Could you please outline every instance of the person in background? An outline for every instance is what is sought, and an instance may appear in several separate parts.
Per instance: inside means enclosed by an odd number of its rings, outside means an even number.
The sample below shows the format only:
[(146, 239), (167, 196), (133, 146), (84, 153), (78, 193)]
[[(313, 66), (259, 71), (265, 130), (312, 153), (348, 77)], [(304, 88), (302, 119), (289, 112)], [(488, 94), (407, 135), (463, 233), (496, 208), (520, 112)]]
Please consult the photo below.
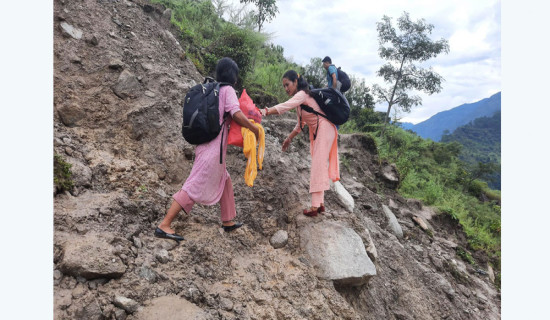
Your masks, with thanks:
[(336, 126), (325, 118), (302, 110), (301, 105), (305, 105), (309, 106), (319, 113), (325, 114), (311, 95), (307, 81), (294, 70), (289, 70), (283, 76), (282, 81), (284, 89), (291, 98), (287, 101), (270, 108), (260, 109), (263, 116), (283, 113), (295, 109), (297, 114), (298, 121), (294, 129), (284, 141), (282, 145), (283, 152), (287, 150), (293, 138), (301, 132), (302, 126), (307, 124), (309, 128), (310, 147), (311, 159), (310, 184), (311, 204), (310, 208), (303, 210), (303, 214), (307, 216), (314, 216), (325, 211), (324, 202), (324, 192), (330, 188), (330, 179), (337, 182), (340, 178), (339, 173), (339, 164), (337, 144), (337, 138), (338, 134)]
[[(232, 182), (226, 167), (227, 140), (230, 121), (226, 121), (215, 139), (197, 146), (195, 150), (195, 158), (191, 172), (181, 189), (173, 195), (173, 200), (164, 218), (154, 232), (155, 237), (171, 239), (178, 241), (185, 240), (182, 236), (175, 233), (170, 225), (181, 210), (189, 214), (195, 202), (206, 205), (211, 205), (220, 202), (222, 227), (227, 233), (244, 225), (234, 221), (236, 214), (234, 195)], [(219, 113), (220, 125), (223, 120), (223, 115), (227, 112), (238, 124), (251, 130), (258, 140), (259, 134), (259, 129), (249, 121), (239, 108), (239, 102), (234, 88), (230, 85), (220, 87), (219, 95)], [(236, 84), (239, 70), (237, 64), (231, 59), (226, 57), (219, 60), (216, 67), (216, 81)], [(222, 157), (224, 162), (220, 163), (220, 146), (224, 138)]]
[(328, 55), (322, 60), (323, 66), (327, 72), (327, 80), (328, 86), (329, 88), (333, 88), (339, 91), (342, 85), (342, 84), (338, 79), (338, 74), (336, 66), (332, 63), (331, 59)]

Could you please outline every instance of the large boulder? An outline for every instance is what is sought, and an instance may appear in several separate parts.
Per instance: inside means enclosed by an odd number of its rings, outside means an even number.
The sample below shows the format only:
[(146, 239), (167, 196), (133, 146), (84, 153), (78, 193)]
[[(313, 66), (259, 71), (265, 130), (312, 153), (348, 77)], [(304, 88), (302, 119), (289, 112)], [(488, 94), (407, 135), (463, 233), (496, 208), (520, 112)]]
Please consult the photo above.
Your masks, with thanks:
[(105, 237), (95, 234), (89, 234), (82, 237), (74, 237), (66, 241), (63, 246), (63, 257), (59, 264), (59, 268), (63, 273), (71, 275), (75, 277), (83, 277), (89, 280), (97, 278), (119, 278), (126, 272), (126, 266), (118, 256), (114, 254), (115, 248), (105, 240)]
[(365, 247), (359, 235), (352, 229), (335, 222), (329, 221), (324, 221), (316, 224), (309, 224), (303, 227), (300, 232), (301, 246), (305, 250), (311, 261), (316, 267), (320, 278), (332, 280), (335, 284), (340, 285), (359, 286), (367, 283), (370, 278), (376, 274), (376, 269), (366, 252)]

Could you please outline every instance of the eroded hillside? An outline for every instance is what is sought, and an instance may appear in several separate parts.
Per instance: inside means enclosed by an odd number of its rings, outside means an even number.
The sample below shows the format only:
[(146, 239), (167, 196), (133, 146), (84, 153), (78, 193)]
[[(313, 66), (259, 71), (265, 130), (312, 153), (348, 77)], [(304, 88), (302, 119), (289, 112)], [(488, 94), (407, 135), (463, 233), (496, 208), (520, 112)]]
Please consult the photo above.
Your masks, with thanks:
[[(304, 134), (298, 136), (287, 153), (281, 153), (281, 143), (296, 123), (293, 115), (267, 118), (263, 124), (266, 129), (266, 154), (264, 164), (252, 188), (245, 185), (243, 177), (246, 162), (240, 148), (229, 147), (227, 162), (235, 190), (238, 219), (246, 225), (234, 233), (223, 233), (219, 223), (219, 206), (196, 205), (191, 215), (178, 217), (172, 226), (187, 239), (180, 243), (153, 237), (153, 231), (192, 167), (194, 148), (181, 138), (181, 103), (187, 89), (203, 79), (182, 49), (169, 22), (170, 12), (145, 0), (127, 1), (92, 0), (74, 1), (55, 0), (54, 8), (54, 151), (71, 164), (75, 187), (71, 191), (54, 195), (54, 314), (56, 319), (478, 319), (500, 319), (500, 294), (492, 282), (483, 253), (474, 253), (475, 265), (466, 262), (457, 255), (466, 248), (466, 239), (455, 221), (445, 215), (439, 215), (418, 201), (401, 197), (395, 191), (398, 177), (393, 167), (378, 158), (374, 143), (368, 136), (340, 135), (341, 185), (326, 193), (327, 213), (314, 218), (304, 217), (300, 211), (309, 204), (309, 143)], [(374, 267), (364, 271), (365, 263), (354, 264), (368, 259)]]

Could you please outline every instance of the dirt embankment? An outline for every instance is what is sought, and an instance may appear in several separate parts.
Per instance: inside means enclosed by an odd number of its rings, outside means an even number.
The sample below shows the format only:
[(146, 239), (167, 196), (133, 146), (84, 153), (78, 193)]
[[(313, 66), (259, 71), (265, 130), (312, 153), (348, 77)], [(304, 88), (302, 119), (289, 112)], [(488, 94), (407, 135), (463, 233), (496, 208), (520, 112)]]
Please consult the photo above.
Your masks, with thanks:
[[(466, 248), (464, 235), (453, 220), (436, 214), (418, 201), (402, 198), (394, 190), (397, 177), (391, 165), (380, 162), (373, 140), (359, 135), (341, 135), (339, 139), (342, 184), (349, 197), (335, 189), (326, 192), (327, 213), (315, 218), (304, 217), (300, 211), (309, 204), (308, 187), (310, 163), (309, 142), (303, 133), (297, 137), (287, 153), (280, 152), (281, 143), (296, 123), (293, 116), (270, 117), (263, 123), (267, 132), (265, 161), (252, 189), (244, 184), (245, 159), (239, 148), (229, 147), (227, 163), (235, 188), (238, 217), (246, 226), (233, 233), (223, 233), (219, 226), (219, 206), (195, 206), (192, 215), (179, 217), (172, 226), (187, 239), (181, 243), (153, 238), (153, 231), (192, 167), (194, 147), (184, 142), (180, 135), (181, 103), (187, 89), (203, 79), (187, 57), (172, 32), (166, 8), (143, 1), (119, 1), (97, 0), (69, 1), (55, 0), (54, 8), (54, 150), (72, 164), (75, 189), (54, 196), (54, 313), (56, 319), (277, 319), (500, 319), (500, 294), (491, 281), (483, 255), (476, 255), (476, 264), (472, 265), (459, 258), (457, 248)], [(376, 274), (337, 280), (315, 258), (315, 247), (314, 238), (330, 234), (332, 225), (345, 231), (360, 243), (359, 253), (337, 249), (344, 260), (359, 254), (373, 262)], [(281, 229), (287, 240), (274, 246), (270, 238)]]

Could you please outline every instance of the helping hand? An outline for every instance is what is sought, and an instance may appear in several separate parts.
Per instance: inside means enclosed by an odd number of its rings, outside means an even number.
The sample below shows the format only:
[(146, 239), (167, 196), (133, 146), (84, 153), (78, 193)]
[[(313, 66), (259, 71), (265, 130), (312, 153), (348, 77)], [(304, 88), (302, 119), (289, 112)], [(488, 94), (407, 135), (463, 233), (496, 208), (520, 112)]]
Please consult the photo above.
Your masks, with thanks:
[(260, 112), (262, 116), (263, 117), (267, 116), (267, 108), (262, 108), (264, 109), (260, 109)]
[(283, 143), (282, 146), (282, 151), (285, 152), (288, 148), (290, 146), (291, 140), (290, 138), (286, 138)]

